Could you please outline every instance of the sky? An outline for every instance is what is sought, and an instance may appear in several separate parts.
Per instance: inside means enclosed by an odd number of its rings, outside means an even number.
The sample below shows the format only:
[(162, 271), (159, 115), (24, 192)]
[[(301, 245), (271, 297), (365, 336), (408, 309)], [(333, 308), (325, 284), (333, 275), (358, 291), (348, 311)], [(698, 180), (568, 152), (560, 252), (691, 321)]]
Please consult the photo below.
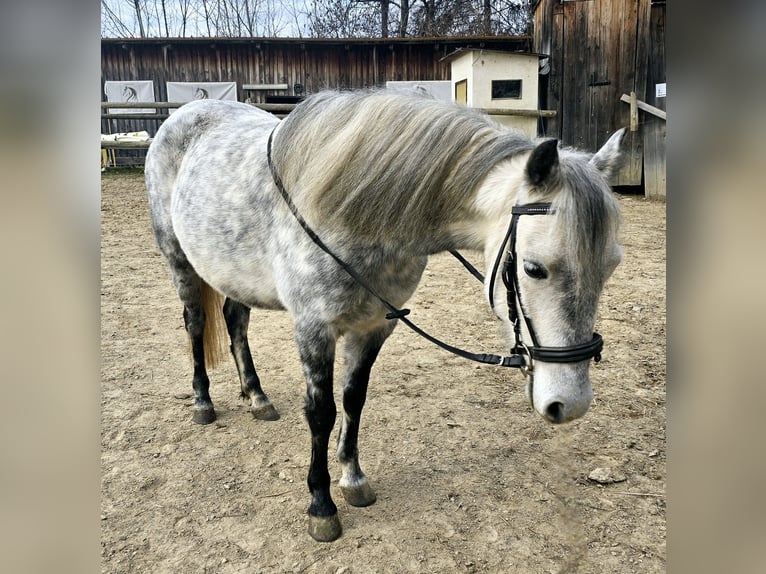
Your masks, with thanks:
[[(190, 0), (185, 35), (182, 26), (181, 0), (166, 0), (165, 5), (168, 18), (168, 34), (166, 34), (161, 8), (161, 0), (144, 0), (144, 23), (147, 36), (196, 37), (209, 35), (202, 0)], [(300, 37), (307, 35), (305, 14), (309, 9), (311, 0), (259, 0), (251, 3), (256, 9), (258, 23), (253, 36), (263, 36)], [(132, 0), (101, 0), (101, 35), (107, 37), (140, 37), (140, 30)], [(208, 0), (208, 7), (216, 0)], [(116, 19), (122, 25), (114, 25)]]

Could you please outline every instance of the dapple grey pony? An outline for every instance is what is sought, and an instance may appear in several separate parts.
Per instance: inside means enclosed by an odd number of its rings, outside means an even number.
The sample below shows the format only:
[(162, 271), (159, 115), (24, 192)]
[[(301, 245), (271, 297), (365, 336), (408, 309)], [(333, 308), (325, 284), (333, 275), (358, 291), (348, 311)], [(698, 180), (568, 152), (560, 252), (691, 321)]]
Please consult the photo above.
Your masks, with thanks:
[[(225, 323), (242, 390), (256, 419), (273, 420), (280, 417), (262, 388), (250, 354), (247, 335), (250, 308), (287, 309), (294, 319), (294, 334), (307, 385), (305, 412), (311, 434), (309, 532), (316, 540), (335, 540), (343, 531), (330, 492), (328, 445), (337, 414), (332, 388), (336, 344), (342, 337), (345, 360), (341, 424), (337, 452), (342, 471), (339, 488), (352, 506), (367, 506), (377, 499), (358, 462), (357, 438), (371, 370), (382, 345), (396, 325), (384, 304), (337, 263), (340, 258), (392, 305), (402, 306), (416, 289), (430, 254), (461, 248), (484, 251), (488, 268), (505, 256), (518, 280), (518, 311), (533, 320), (539, 346), (564, 347), (586, 343), (593, 334), (599, 294), (622, 255), (617, 242), (619, 210), (607, 181), (619, 161), (622, 132), (615, 133), (595, 155), (559, 148), (554, 140), (538, 141), (499, 125), (476, 111), (419, 96), (376, 92), (322, 92), (306, 98), (284, 121), (247, 104), (210, 100), (186, 104), (161, 125), (147, 154), (145, 172), (153, 230), (180, 297), (193, 360), (194, 422), (206, 425), (216, 419), (206, 369), (214, 364), (226, 334), (218, 326)], [(551, 422), (562, 423), (584, 415), (592, 398), (588, 357), (571, 363), (536, 361), (527, 392), (534, 409)], [(548, 215), (520, 218), (514, 235), (516, 257), (509, 259), (506, 230), (513, 206), (550, 201)], [(485, 294), (512, 336), (504, 285), (487, 274)], [(299, 216), (334, 256), (319, 248), (300, 223), (275, 183), (275, 174)], [(523, 322), (519, 334), (522, 345), (531, 345), (529, 328)]]

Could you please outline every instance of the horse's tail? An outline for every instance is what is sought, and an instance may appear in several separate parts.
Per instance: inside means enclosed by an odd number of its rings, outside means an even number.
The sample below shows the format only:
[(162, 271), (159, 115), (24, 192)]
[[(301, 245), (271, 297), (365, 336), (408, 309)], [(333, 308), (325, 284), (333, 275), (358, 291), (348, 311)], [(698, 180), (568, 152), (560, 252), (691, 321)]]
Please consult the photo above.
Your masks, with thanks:
[(222, 309), (224, 300), (222, 295), (208, 285), (205, 281), (201, 281), (202, 304), (206, 319), (203, 337), (203, 344), (206, 368), (213, 369), (227, 356), (227, 331)]

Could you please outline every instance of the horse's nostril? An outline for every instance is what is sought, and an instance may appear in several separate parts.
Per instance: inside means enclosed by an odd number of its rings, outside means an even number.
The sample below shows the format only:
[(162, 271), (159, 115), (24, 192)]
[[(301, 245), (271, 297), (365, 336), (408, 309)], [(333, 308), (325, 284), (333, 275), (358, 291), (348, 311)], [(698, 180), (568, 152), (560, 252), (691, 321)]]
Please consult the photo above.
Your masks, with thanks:
[(564, 415), (564, 407), (563, 403), (559, 402), (551, 402), (547, 407), (545, 411), (546, 416), (550, 421), (554, 423), (559, 423), (563, 421)]

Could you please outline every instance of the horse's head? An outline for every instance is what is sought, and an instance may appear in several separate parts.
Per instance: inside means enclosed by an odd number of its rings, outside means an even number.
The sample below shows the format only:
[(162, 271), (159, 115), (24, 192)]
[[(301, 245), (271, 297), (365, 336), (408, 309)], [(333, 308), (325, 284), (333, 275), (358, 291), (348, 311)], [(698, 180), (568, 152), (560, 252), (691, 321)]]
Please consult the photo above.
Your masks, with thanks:
[(527, 357), (527, 396), (536, 411), (553, 424), (567, 422), (586, 414), (593, 396), (589, 375), (590, 358), (599, 357), (600, 337), (594, 333), (598, 301), (605, 283), (621, 259), (621, 250), (617, 243), (619, 207), (606, 180), (619, 164), (622, 130), (612, 136), (594, 156), (567, 150), (559, 150), (554, 140), (542, 143), (531, 152), (524, 166), (515, 203), (515, 223), (507, 230), (504, 245), (503, 255), (487, 251), (488, 259), (498, 269), (491, 299), (498, 314), (508, 326), (513, 346)]

